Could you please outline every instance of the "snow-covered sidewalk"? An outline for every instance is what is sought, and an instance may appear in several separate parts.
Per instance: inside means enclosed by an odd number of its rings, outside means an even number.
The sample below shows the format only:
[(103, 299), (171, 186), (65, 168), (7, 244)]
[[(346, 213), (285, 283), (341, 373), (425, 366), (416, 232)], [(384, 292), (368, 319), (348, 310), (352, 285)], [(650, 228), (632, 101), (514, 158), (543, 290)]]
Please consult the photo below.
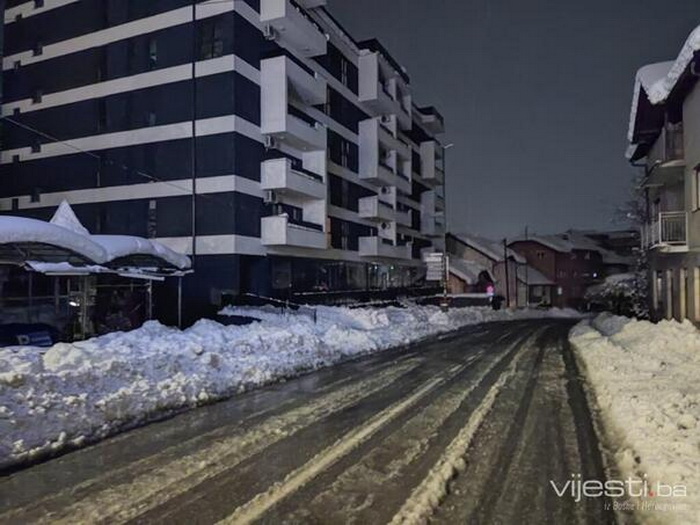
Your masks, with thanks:
[[(151, 420), (169, 412), (218, 400), (249, 389), (365, 354), (405, 344), (435, 334), (486, 321), (572, 314), (563, 311), (544, 312), (538, 311), (496, 312), (483, 308), (454, 309), (445, 314), (436, 307), (410, 306), (405, 308), (361, 309), (319, 307), (317, 324), (307, 315), (284, 315), (276, 309), (255, 311), (256, 317), (263, 320), (246, 326), (226, 326), (204, 319), (183, 332), (152, 322), (133, 332), (111, 334), (74, 344), (58, 344), (49, 349), (18, 347), (0, 349), (0, 467), (28, 460), (46, 453), (100, 439), (127, 427)], [(229, 309), (223, 313), (230, 315), (251, 315), (251, 309)]]
[[(621, 480), (634, 479), (644, 482), (635, 484), (629, 506), (644, 521), (668, 523), (696, 523), (700, 512), (700, 332), (691, 323), (663, 322), (656, 324), (603, 314), (590, 321), (584, 321), (572, 330), (571, 338), (600, 410), (602, 420)], [(636, 496), (644, 490), (644, 497)]]

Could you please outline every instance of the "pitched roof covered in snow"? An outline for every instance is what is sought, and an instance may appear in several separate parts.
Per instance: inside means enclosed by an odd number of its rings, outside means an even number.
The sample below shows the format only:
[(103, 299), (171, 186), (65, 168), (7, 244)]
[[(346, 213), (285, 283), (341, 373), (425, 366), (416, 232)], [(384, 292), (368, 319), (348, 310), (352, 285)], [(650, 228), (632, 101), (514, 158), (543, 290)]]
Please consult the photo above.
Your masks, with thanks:
[(558, 235), (532, 235), (532, 236), (517, 238), (511, 241), (512, 243), (523, 242), (534, 242), (560, 253), (569, 253), (574, 249), (572, 244), (569, 241)]
[(479, 275), (483, 272), (487, 272), (493, 281), (493, 277), (488, 269), (473, 261), (469, 261), (456, 257), (451, 257), (449, 260), (449, 271), (453, 274), (467, 283), (471, 285), (478, 283), (479, 279)]
[(602, 259), (604, 264), (613, 265), (625, 265), (632, 266), (634, 263), (634, 257), (625, 257), (603, 247), (594, 239), (578, 231), (569, 231), (565, 233), (557, 235), (536, 235), (517, 239), (512, 242), (520, 242), (529, 241), (538, 243), (555, 251), (561, 253), (570, 253), (573, 251), (587, 251), (599, 253)]
[[(504, 250), (502, 245), (495, 241), (486, 238), (471, 234), (452, 234), (457, 240), (479, 252), (488, 258), (495, 262), (502, 262), (504, 259)], [(517, 262), (523, 264), (526, 262), (522, 256), (509, 248), (507, 252), (509, 258), (513, 258)]]
[(556, 284), (535, 268), (529, 265), (522, 265), (517, 268), (517, 276), (518, 280), (531, 286), (555, 286)]
[[(645, 141), (643, 136), (654, 132), (656, 128), (663, 124), (663, 111), (661, 107), (665, 104), (679, 91), (683, 91), (682, 86), (694, 84), (697, 80), (697, 76), (688, 73), (694, 60), (698, 60), (698, 55), (700, 51), (700, 25), (690, 35), (681, 50), (675, 61), (663, 62), (646, 65), (637, 72), (628, 133), (628, 140), (633, 145), (637, 145)], [(628, 157), (634, 159), (639, 158), (637, 148), (632, 147), (628, 152)]]

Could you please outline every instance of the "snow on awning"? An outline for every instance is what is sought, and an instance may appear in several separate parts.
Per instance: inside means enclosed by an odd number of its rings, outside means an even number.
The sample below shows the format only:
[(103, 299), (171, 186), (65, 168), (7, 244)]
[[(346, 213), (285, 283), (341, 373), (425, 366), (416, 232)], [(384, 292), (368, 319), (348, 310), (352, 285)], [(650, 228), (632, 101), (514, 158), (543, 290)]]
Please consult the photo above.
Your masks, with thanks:
[(190, 268), (191, 264), (190, 258), (174, 251), (162, 244), (152, 240), (133, 236), (109, 235), (94, 235), (90, 237), (105, 249), (108, 255), (108, 266), (149, 267), (162, 267), (164, 262), (168, 266), (183, 270)]
[(81, 235), (72, 231), (50, 223), (30, 218), (9, 216), (0, 216), (0, 258), (12, 262), (23, 262), (27, 260), (35, 260), (45, 262), (71, 262), (79, 264), (92, 263), (101, 264), (107, 260), (107, 254), (103, 247), (91, 240), (89, 236)]
[(79, 234), (87, 236), (106, 251), (106, 264), (111, 267), (127, 268), (134, 269), (141, 268), (145, 269), (154, 268), (173, 268), (179, 270), (184, 270), (192, 267), (189, 257), (178, 253), (158, 242), (153, 240), (135, 236), (117, 235), (90, 235), (89, 231), (82, 225), (69, 204), (64, 200), (59, 206), (51, 221), (55, 224)]
[(43, 273), (74, 272), (80, 268), (91, 273), (99, 273), (120, 271), (146, 278), (181, 274), (192, 266), (190, 258), (173, 250), (154, 240), (133, 236), (111, 235), (91, 235), (81, 223), (67, 202), (63, 200), (50, 222), (21, 217), (0, 216), (0, 259), (16, 263), (28, 264), (34, 269)]

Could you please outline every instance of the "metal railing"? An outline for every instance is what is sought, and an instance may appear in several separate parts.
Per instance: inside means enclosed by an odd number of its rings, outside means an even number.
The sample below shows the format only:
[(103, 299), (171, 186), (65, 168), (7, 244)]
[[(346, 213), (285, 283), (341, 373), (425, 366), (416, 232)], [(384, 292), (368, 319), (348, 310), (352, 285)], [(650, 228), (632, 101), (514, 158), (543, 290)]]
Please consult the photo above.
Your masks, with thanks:
[(673, 212), (661, 212), (644, 228), (643, 235), (643, 241), (646, 247), (667, 246), (683, 246), (688, 244), (688, 214), (684, 211), (675, 211)]

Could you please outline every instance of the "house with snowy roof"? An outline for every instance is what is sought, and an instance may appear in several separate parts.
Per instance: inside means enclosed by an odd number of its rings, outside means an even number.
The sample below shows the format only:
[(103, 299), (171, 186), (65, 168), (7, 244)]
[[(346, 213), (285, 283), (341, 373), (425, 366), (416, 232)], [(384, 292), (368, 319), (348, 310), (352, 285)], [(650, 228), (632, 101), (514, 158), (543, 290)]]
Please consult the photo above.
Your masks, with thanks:
[[(527, 293), (524, 282), (518, 280), (518, 267), (527, 263), (521, 255), (497, 242), (477, 235), (466, 233), (459, 234), (448, 234), (446, 240), (447, 251), (450, 256), (450, 288), (452, 293), (473, 292), (484, 292), (484, 277), (488, 276), (493, 284), (495, 293), (509, 299), (511, 307), (525, 306), (527, 302)], [(469, 267), (480, 279), (472, 280), (468, 279), (468, 273), (463, 270)]]
[(636, 76), (628, 134), (629, 146), (626, 156), (634, 165), (644, 168), (643, 188), (646, 202), (645, 223), (642, 228), (642, 245), (649, 255), (651, 300), (653, 314), (656, 319), (666, 318), (687, 319), (700, 323), (700, 83), (700, 25), (690, 35), (675, 60), (641, 67)]
[(555, 285), (551, 303), (553, 306), (579, 308), (585, 306), (585, 293), (587, 288), (599, 282), (605, 275), (604, 253), (612, 257), (594, 241), (586, 236), (573, 233), (566, 233), (557, 235), (538, 235), (517, 239), (510, 243), (509, 247), (522, 256), (527, 264)]

